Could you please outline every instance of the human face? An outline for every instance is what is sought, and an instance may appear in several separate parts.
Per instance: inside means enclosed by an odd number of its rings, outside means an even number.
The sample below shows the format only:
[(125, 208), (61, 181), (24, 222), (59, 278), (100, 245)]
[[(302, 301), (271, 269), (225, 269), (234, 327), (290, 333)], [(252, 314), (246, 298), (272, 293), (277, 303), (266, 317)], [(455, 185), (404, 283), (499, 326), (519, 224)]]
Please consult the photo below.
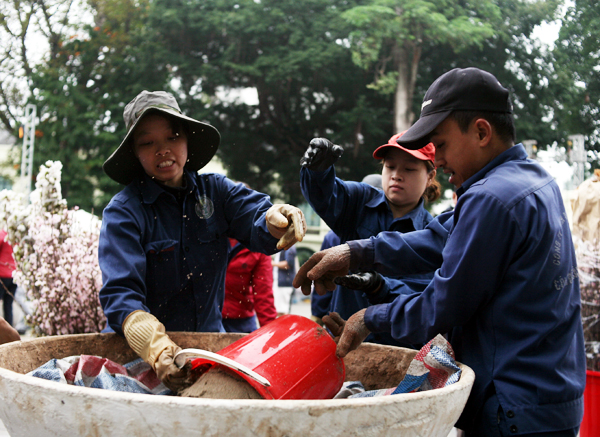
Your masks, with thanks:
[(483, 167), (481, 142), (478, 130), (473, 121), (466, 132), (462, 132), (454, 119), (446, 118), (432, 133), (430, 140), (434, 144), (436, 149), (435, 158), (435, 164), (437, 168), (443, 168), (443, 172), (450, 175), (449, 182), (459, 188), (463, 185), (463, 183)]
[(394, 218), (401, 217), (411, 211), (417, 206), (427, 187), (435, 175), (435, 170), (429, 172), (425, 162), (413, 156), (406, 152), (391, 146), (384, 159), (382, 173), (382, 187), (394, 216)]
[(182, 131), (178, 134), (173, 131), (170, 121), (163, 116), (156, 114), (145, 115), (137, 125), (133, 134), (133, 149), (143, 168), (148, 175), (167, 186), (178, 187), (183, 186), (183, 177), (184, 167), (187, 161), (187, 137)]

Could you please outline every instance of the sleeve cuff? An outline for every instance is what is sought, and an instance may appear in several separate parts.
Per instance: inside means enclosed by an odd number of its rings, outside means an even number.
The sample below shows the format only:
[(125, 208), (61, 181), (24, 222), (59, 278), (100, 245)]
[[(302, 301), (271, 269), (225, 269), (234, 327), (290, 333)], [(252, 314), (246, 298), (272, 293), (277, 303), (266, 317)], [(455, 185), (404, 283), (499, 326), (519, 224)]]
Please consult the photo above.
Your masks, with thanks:
[(381, 304), (379, 305), (375, 305), (368, 307), (365, 313), (364, 318), (365, 324), (371, 332), (391, 332), (391, 325), (389, 317), (389, 304)]
[(363, 293), (364, 295), (371, 305), (375, 305), (385, 303), (387, 298), (389, 294), (390, 287), (388, 285), (388, 279), (385, 277), (383, 277), (383, 284), (377, 292), (371, 294), (367, 293)]
[(367, 270), (371, 269), (374, 262), (374, 248), (371, 239), (366, 239), (364, 240), (359, 240), (349, 241), (346, 243), (350, 248), (350, 270), (354, 271), (357, 270)]

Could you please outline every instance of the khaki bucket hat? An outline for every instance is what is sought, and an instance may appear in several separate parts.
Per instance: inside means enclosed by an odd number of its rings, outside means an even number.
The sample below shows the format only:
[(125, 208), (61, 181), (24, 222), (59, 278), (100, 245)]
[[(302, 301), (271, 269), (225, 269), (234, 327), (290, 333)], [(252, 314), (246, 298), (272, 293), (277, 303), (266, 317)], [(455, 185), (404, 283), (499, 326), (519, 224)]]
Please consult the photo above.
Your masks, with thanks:
[(131, 102), (127, 104), (124, 110), (124, 119), (127, 129), (127, 133), (121, 144), (103, 164), (103, 170), (110, 178), (122, 184), (127, 185), (137, 177), (143, 175), (144, 171), (138, 159), (135, 155), (130, 140), (133, 132), (139, 121), (150, 112), (162, 113), (179, 118), (189, 125), (188, 144), (188, 160), (184, 168), (193, 171), (197, 171), (204, 167), (214, 156), (220, 143), (220, 135), (217, 129), (211, 125), (186, 116), (182, 113), (174, 96), (166, 91), (141, 91)]

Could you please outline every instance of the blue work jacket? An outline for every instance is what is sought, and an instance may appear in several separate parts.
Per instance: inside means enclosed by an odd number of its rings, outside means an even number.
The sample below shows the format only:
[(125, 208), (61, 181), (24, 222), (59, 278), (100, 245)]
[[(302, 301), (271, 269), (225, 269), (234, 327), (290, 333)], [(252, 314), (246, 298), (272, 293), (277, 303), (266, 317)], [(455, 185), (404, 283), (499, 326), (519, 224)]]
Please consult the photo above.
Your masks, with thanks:
[(369, 240), (350, 242), (353, 267), (374, 267), (383, 274), (428, 270), (433, 266), (438, 267), (432, 282), (421, 294), (403, 295), (391, 303), (373, 306), (366, 310), (365, 321), (370, 330), (391, 332), (395, 339), (424, 343), (439, 333), (448, 332), (458, 360), (471, 367), (476, 373), (475, 385), (457, 426), (468, 431), (485, 400), (496, 395), (512, 434), (558, 431), (577, 427), (582, 419), (586, 367), (580, 307), (580, 295), (577, 265), (567, 217), (559, 189), (552, 177), (536, 162), (529, 159), (522, 145), (516, 145), (501, 154), (472, 177), (457, 191), (458, 200), (455, 211), (437, 216), (425, 230), (408, 234), (383, 233)]
[(276, 257), (278, 261), (287, 261), (288, 265), (288, 269), (286, 270), (278, 268), (278, 287), (292, 287), (293, 280), (296, 274), (296, 261), (297, 251), (295, 246), (293, 246), (286, 250), (281, 251)]
[(168, 331), (224, 332), (221, 320), (227, 259), (230, 248), (228, 237), (238, 240), (252, 251), (271, 254), (276, 252), (277, 239), (271, 236), (266, 227), (265, 214), (271, 204), (269, 196), (246, 188), (218, 174), (199, 174), (185, 171), (186, 188), (178, 193), (166, 189), (147, 176), (133, 182), (114, 197), (104, 211), (99, 246), (99, 261), (103, 278), (100, 300), (110, 327), (118, 333), (122, 333), (122, 323), (132, 311), (141, 310), (152, 313), (163, 323)]
[[(375, 188), (366, 183), (350, 181), (346, 182), (336, 177), (334, 167), (332, 166), (323, 172), (312, 171), (305, 168), (301, 168), (300, 179), (302, 193), (311, 206), (339, 238), (340, 244), (352, 240), (368, 238), (384, 231), (410, 232), (423, 229), (432, 219), (431, 214), (424, 208), (422, 199), (417, 207), (404, 216), (395, 219), (383, 191)], [(374, 303), (391, 302), (398, 294), (421, 292), (432, 280), (434, 268), (425, 273), (398, 275), (394, 274), (384, 278), (385, 283), (377, 294), (368, 296), (362, 292), (339, 286), (332, 292), (329, 310), (337, 312), (345, 319)], [(410, 343), (395, 341), (388, 333), (380, 332), (368, 336), (367, 341), (383, 344), (388, 344), (411, 347)]]
[[(329, 314), (329, 309), (333, 292), (332, 291), (322, 295), (313, 292), (311, 296), (311, 315), (318, 318), (322, 318), (324, 316)], [(324, 237), (320, 249), (321, 251), (339, 245), (340, 241), (339, 237), (330, 229)]]

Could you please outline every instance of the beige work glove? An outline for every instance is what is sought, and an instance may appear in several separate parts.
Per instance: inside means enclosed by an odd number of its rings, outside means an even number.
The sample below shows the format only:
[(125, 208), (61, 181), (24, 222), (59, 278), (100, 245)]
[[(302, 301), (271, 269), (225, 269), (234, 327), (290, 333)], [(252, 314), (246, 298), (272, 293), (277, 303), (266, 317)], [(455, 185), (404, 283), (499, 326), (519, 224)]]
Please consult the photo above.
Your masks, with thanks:
[(123, 329), (124, 335), (130, 347), (146, 362), (150, 364), (163, 384), (176, 393), (180, 390), (190, 385), (186, 368), (180, 369), (174, 364), (174, 355), (181, 350), (168, 336), (165, 332), (165, 327), (156, 317), (149, 313), (139, 310), (131, 313), (126, 319), (123, 324)]
[(286, 250), (293, 246), (296, 242), (302, 241), (306, 232), (307, 227), (304, 215), (300, 209), (294, 206), (287, 204), (275, 204), (269, 208), (266, 213), (266, 222), (267, 228), (271, 235), (279, 240), (277, 245), (277, 249), (282, 250)]
[(351, 253), (350, 248), (347, 244), (341, 244), (318, 252), (314, 254), (301, 266), (296, 275), (293, 282), (294, 288), (301, 288), (303, 294), (308, 296), (311, 292), (311, 287), (314, 281), (314, 290), (318, 295), (323, 295), (328, 291), (332, 291), (337, 287), (333, 280), (337, 277), (347, 275), (349, 270)]
[(331, 332), (334, 336), (337, 343), (336, 354), (341, 358), (345, 357), (349, 352), (356, 349), (366, 338), (370, 334), (370, 330), (367, 328), (364, 319), (366, 308), (354, 314), (346, 322), (338, 313), (332, 312), (322, 318), (324, 324)]

